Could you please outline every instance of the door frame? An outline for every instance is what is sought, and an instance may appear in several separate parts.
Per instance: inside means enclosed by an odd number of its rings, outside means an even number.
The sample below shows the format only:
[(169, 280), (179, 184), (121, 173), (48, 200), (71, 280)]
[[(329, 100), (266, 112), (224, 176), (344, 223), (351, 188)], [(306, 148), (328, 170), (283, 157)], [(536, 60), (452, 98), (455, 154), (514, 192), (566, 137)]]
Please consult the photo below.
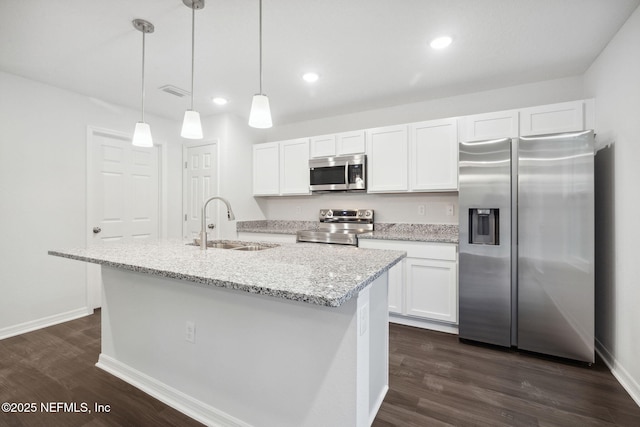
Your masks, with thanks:
[[(186, 227), (186, 217), (188, 209), (188, 184), (187, 180), (188, 160), (188, 149), (208, 145), (212, 145), (215, 147), (216, 161), (215, 167), (216, 183), (215, 193), (219, 195), (220, 189), (220, 142), (219, 138), (214, 138), (212, 139), (197, 141), (189, 141), (183, 143), (182, 152), (182, 210), (181, 218), (182, 224), (181, 230), (183, 239), (187, 232)], [(219, 206), (216, 207), (218, 218), (220, 215)], [(220, 229), (217, 226), (215, 232), (217, 237)]]
[[(92, 234), (90, 221), (93, 213), (92, 192), (95, 184), (92, 157), (95, 144), (94, 136), (101, 135), (126, 140), (132, 140), (133, 134), (96, 126), (88, 125), (86, 136), (86, 177), (85, 200), (85, 247), (89, 248), (92, 243)], [(167, 145), (161, 141), (155, 141), (154, 145), (158, 151), (158, 205), (157, 209), (158, 213), (157, 231), (159, 240), (165, 236), (168, 228), (167, 220), (168, 216), (166, 175), (164, 172), (167, 168), (165, 163), (167, 158)], [(101, 306), (101, 265), (86, 263), (86, 303), (88, 308), (92, 310)]]

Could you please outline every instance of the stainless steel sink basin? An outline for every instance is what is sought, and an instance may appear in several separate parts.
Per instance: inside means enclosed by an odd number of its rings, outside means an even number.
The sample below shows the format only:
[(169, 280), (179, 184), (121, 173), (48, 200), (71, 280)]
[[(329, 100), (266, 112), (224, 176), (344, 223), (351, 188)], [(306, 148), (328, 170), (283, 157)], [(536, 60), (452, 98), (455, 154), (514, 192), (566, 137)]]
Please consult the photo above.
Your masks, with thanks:
[[(207, 241), (207, 248), (220, 249), (226, 249), (242, 251), (258, 251), (280, 246), (276, 244), (247, 242), (235, 241), (213, 240), (215, 241)], [(187, 243), (187, 245), (192, 246), (200, 246), (200, 239), (195, 238), (193, 243)]]
[(233, 249), (241, 247), (242, 245), (235, 244), (231, 243), (215, 242), (207, 242), (207, 246), (208, 248), (227, 249)]
[(244, 246), (233, 248), (234, 250), (243, 251), (258, 251), (268, 249), (272, 247), (273, 246), (255, 245), (246, 245), (248, 246)]

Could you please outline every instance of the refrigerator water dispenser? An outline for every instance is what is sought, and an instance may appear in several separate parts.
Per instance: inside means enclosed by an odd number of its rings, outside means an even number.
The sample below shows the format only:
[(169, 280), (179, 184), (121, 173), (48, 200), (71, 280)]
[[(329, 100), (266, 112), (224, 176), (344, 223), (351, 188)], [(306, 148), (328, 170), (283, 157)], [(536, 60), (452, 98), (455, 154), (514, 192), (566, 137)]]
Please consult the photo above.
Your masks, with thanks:
[(473, 208), (469, 210), (469, 244), (495, 245), (499, 245), (499, 209), (489, 208)]

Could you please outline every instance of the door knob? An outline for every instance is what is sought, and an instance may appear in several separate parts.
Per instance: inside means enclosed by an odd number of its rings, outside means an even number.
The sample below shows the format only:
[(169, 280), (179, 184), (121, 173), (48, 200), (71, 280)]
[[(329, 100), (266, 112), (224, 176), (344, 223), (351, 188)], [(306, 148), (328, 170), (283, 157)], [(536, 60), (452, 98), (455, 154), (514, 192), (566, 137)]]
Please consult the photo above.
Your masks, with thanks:
[(101, 232), (101, 228), (99, 227), (94, 227), (92, 231), (93, 231), (94, 234), (96, 234)]
[(211, 223), (212, 224), (208, 224), (207, 226), (209, 229), (213, 229), (215, 228), (215, 224)]

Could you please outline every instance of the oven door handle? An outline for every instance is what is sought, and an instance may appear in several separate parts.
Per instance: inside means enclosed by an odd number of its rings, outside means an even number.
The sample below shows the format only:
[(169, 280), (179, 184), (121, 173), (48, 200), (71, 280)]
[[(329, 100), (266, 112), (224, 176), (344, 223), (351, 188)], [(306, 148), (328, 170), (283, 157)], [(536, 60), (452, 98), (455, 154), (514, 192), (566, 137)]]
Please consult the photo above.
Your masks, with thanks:
[(348, 171), (349, 166), (349, 162), (348, 159), (345, 163), (345, 169), (344, 173), (345, 183), (346, 189), (349, 189), (350, 184), (349, 179), (349, 169)]

